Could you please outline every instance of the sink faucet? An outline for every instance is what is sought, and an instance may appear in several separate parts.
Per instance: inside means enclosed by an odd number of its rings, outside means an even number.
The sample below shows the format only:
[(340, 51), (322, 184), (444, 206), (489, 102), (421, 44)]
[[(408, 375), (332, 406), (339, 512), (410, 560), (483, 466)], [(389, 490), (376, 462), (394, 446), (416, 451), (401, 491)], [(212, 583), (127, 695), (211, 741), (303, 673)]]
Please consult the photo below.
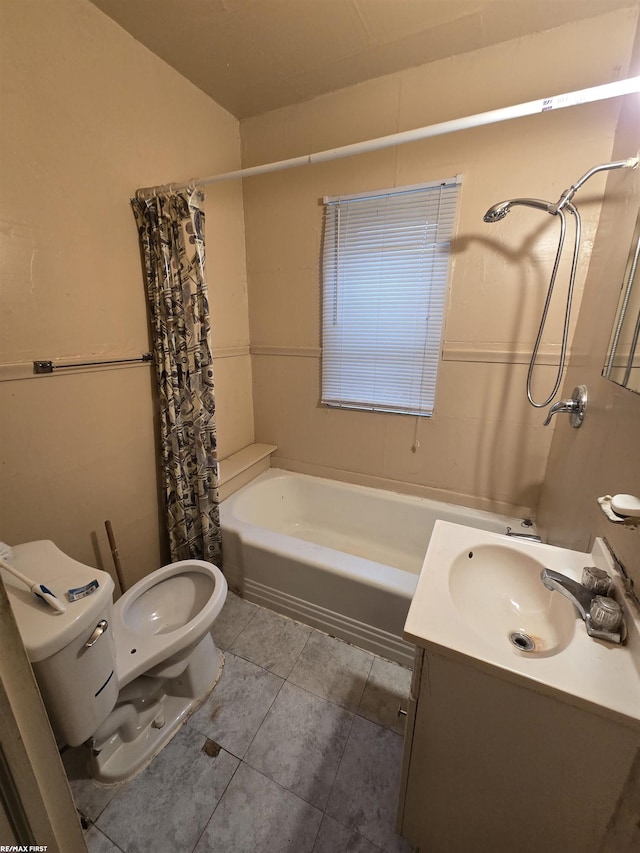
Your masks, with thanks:
[(558, 591), (572, 602), (578, 611), (585, 624), (587, 632), (590, 636), (621, 644), (627, 636), (622, 616), (622, 610), (619, 604), (613, 598), (601, 595), (589, 589), (582, 584), (558, 572), (544, 568), (541, 573), (541, 579), (545, 587), (552, 591)]

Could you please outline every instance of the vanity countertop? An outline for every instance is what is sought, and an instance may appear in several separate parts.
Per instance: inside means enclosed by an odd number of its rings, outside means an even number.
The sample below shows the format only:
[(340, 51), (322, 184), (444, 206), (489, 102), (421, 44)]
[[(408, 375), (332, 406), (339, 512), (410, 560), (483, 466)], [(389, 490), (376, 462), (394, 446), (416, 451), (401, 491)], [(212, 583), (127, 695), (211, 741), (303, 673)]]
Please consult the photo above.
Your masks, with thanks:
[[(404, 637), (418, 646), (447, 656), (462, 657), (469, 663), (525, 686), (640, 729), (640, 620), (634, 602), (624, 594), (620, 577), (604, 541), (596, 538), (592, 553), (585, 553), (518, 539), (438, 520), (435, 526), (405, 624)], [(568, 635), (554, 648), (531, 654), (513, 646), (498, 617), (493, 623), (491, 606), (513, 611), (514, 628), (518, 628), (519, 610), (518, 595), (512, 595), (504, 574), (498, 583), (488, 571), (487, 586), (477, 587), (477, 575), (473, 581), (479, 591), (477, 614), (461, 605), (458, 595), (459, 581), (453, 579), (452, 567), (458, 567), (468, 560), (463, 571), (483, 571), (487, 564), (471, 560), (483, 550), (485, 554), (497, 554), (506, 561), (529, 563), (538, 578), (542, 568), (549, 568), (580, 581), (584, 565), (605, 569), (614, 580), (616, 597), (623, 607), (628, 637), (625, 645), (620, 645), (592, 638), (587, 634), (585, 624), (575, 611), (575, 625), (570, 621)], [(533, 591), (542, 602), (540, 611), (573, 605), (559, 593), (546, 591), (540, 581), (540, 597), (534, 582)], [(563, 602), (552, 602), (551, 596), (560, 596)]]

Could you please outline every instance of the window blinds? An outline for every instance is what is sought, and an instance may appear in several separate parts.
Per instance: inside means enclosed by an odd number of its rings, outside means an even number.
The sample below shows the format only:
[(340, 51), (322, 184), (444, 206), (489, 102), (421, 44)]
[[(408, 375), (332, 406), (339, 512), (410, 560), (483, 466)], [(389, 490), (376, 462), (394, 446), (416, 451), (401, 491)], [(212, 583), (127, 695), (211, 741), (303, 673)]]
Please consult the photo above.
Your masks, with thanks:
[(460, 176), (440, 182), (359, 195), (325, 199), (323, 268), (322, 403), (332, 406), (430, 416), (433, 412), (449, 271), (450, 243), (454, 228)]

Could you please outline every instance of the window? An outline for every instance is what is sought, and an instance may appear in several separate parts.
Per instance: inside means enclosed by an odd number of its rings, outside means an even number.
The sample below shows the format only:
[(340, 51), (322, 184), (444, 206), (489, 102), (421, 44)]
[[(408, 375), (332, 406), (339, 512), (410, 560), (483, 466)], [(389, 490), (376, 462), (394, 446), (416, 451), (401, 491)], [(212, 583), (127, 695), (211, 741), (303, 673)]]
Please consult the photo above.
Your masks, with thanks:
[(364, 194), (325, 199), (323, 258), (322, 404), (337, 407), (431, 416), (433, 411), (449, 270), (450, 241), (453, 233), (460, 177), (440, 182)]

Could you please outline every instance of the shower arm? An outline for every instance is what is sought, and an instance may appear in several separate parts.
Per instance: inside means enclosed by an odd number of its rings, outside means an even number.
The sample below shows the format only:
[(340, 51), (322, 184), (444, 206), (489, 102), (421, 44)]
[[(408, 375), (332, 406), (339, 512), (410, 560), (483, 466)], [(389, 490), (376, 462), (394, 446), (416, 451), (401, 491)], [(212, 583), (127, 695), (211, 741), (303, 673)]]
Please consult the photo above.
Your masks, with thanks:
[(598, 165), (590, 169), (586, 173), (567, 189), (563, 192), (560, 198), (556, 204), (551, 206), (549, 212), (555, 214), (562, 210), (586, 181), (596, 174), (602, 171), (608, 171), (621, 168), (637, 168), (640, 158), (637, 156), (622, 160)]

